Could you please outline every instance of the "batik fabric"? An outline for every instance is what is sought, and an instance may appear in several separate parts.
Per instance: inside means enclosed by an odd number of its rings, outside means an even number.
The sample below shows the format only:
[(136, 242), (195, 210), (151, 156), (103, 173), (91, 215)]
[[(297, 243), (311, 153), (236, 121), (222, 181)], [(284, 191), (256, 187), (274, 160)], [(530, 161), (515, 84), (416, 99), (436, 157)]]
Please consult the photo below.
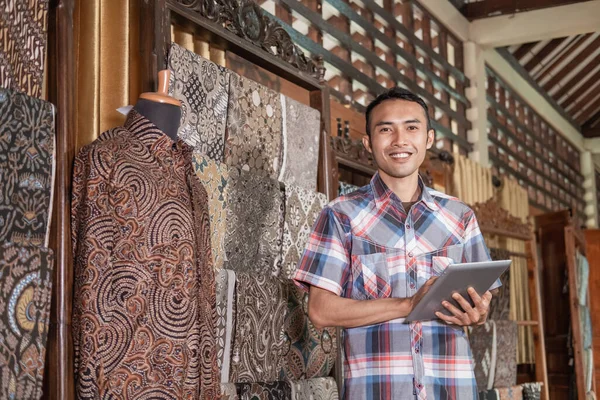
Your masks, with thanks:
[(178, 135), (185, 142), (194, 148), (194, 151), (201, 153), (214, 160), (222, 162), (223, 160), (229, 91), (230, 71), (178, 45), (173, 42), (169, 54), (168, 66), (171, 71), (169, 89), (169, 94), (181, 101), (181, 120)]
[(338, 192), (338, 196), (341, 196), (349, 194), (359, 189), (360, 187), (355, 185), (340, 181), (339, 184)]
[(292, 399), (292, 391), (290, 383), (286, 381), (277, 381), (273, 382), (255, 382), (251, 383), (245, 382), (236, 384), (237, 393), (239, 400), (287, 400)]
[[(493, 296), (489, 306), (489, 310), (487, 320), (508, 320), (510, 316), (510, 267), (501, 275), (500, 280), (502, 285), (498, 289), (498, 293)], [(506, 260), (510, 259), (510, 252), (504, 249), (490, 248), (490, 253), (491, 259), (495, 261), (502, 260)]]
[(240, 272), (252, 272), (263, 275), (278, 275), (281, 267), (281, 252), (282, 248), (284, 204), (283, 194), (277, 181), (235, 168), (229, 168), (229, 189), (226, 210), (225, 261), (223, 267)]
[(282, 149), (282, 106), (279, 94), (249, 79), (240, 76), (232, 72), (230, 76), (230, 90), (229, 105), (227, 115), (227, 138), (225, 146), (225, 163), (230, 166), (240, 168), (245, 171), (249, 171), (255, 174), (277, 180), (281, 169)]
[(236, 310), (234, 332), (235, 330), (230, 369), (230, 382), (269, 382), (277, 380), (283, 364), (285, 340), (283, 329), (287, 308), (287, 286), (284, 280), (277, 278), (255, 273), (236, 273)]
[(497, 389), (498, 393), (498, 396), (499, 400), (522, 400), (523, 398), (522, 387), (520, 386), (511, 386), (513, 387), (509, 387), (499, 388)]
[(210, 159), (206, 156), (196, 153), (193, 158), (194, 168), (197, 176), (207, 192), (208, 196), (208, 205), (210, 222), (211, 244), (212, 248), (211, 251), (214, 269), (216, 274), (223, 266), (225, 255), (225, 242), (227, 213), (226, 209), (228, 196), (229, 176), (229, 171), (226, 165)]
[(282, 109), (283, 107), (282, 165), (278, 180), (288, 184), (292, 184), (314, 192), (317, 188), (317, 177), (319, 150), (320, 126), (320, 112), (281, 94)]
[[(439, 275), (453, 262), (489, 261), (489, 255), (473, 211), (458, 199), (425, 187), (420, 180), (421, 196), (407, 215), (401, 202), (376, 172), (370, 184), (348, 195), (336, 199), (323, 210), (315, 224), (309, 241), (294, 278), (304, 290), (313, 285), (343, 297), (357, 300), (412, 297), (430, 277)], [(462, 328), (435, 321), (407, 323), (402, 318), (374, 325), (343, 330), (345, 361), (345, 399), (404, 398), (412, 392), (417, 399), (475, 398), (477, 394), (469, 343)]]
[(327, 197), (323, 194), (308, 190), (288, 183), (285, 187), (285, 210), (282, 251), (282, 276), (286, 278), (292, 278), (294, 274), (310, 235), (312, 227), (321, 211), (327, 204)]
[(0, 335), (2, 342), (0, 349), (0, 399), (36, 399), (42, 396), (46, 344), (47, 340), (52, 289), (53, 254), (51, 250), (36, 246), (21, 246), (4, 241), (0, 246), (0, 290), (4, 295), (0, 297)]
[(221, 383), (221, 400), (239, 400), (239, 398), (237, 394), (237, 389), (235, 383)]
[(7, 241), (22, 245), (47, 246), (48, 240), (54, 178), (55, 145), (54, 120), (54, 108), (50, 103), (10, 90), (0, 88), (0, 243)]
[(532, 383), (525, 383), (521, 385), (522, 389), (523, 397), (524, 400), (541, 400), (542, 383), (536, 382)]
[(285, 321), (285, 334), (286, 344), (284, 366), (280, 377), (291, 380), (325, 377), (329, 375), (337, 356), (337, 335), (336, 328), (328, 328), (318, 329), (313, 325), (308, 316), (308, 294), (289, 281), (288, 297), (288, 309)]
[(587, 258), (578, 252), (576, 257), (577, 263), (577, 295), (580, 305), (586, 305), (587, 301), (589, 278), (589, 264)]
[(0, 0), (0, 44), (0, 87), (9, 88), (22, 92), (36, 98), (43, 97), (43, 83), (46, 54), (49, 0)]
[(479, 394), (479, 400), (499, 400), (500, 398), (498, 391), (499, 390), (493, 389), (489, 390), (480, 391)]
[(218, 273), (216, 287), (216, 296), (217, 318), (216, 326), (217, 350), (217, 358), (218, 366), (221, 372), (221, 382), (225, 383), (229, 381), (229, 376), (231, 356), (232, 336), (233, 331), (234, 317), (236, 312), (235, 295), (235, 285), (236, 279), (235, 272), (230, 270), (220, 270)]
[(147, 119), (135, 111), (131, 111), (124, 126), (104, 132), (98, 139), (80, 151), (74, 164), (72, 211), (72, 230), (75, 279), (73, 321), (76, 397), (83, 399), (110, 398), (213, 399), (220, 393), (215, 334), (216, 311), (214, 271), (212, 267), (207, 194), (195, 175), (192, 164), (192, 149), (181, 140), (175, 143)]
[(292, 382), (292, 400), (338, 400), (339, 397), (337, 385), (334, 379), (330, 377), (325, 378), (316, 378)]

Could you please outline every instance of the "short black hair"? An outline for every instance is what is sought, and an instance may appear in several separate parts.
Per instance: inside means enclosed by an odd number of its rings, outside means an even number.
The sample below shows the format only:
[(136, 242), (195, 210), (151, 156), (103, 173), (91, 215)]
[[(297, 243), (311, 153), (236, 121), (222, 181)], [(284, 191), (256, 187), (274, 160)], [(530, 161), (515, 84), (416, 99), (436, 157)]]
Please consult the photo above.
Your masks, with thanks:
[(378, 105), (387, 100), (395, 100), (395, 99), (408, 101), (417, 103), (423, 108), (427, 121), (427, 132), (431, 129), (430, 119), (427, 105), (421, 97), (406, 89), (396, 86), (380, 94), (367, 106), (366, 113), (366, 132), (369, 137), (371, 136), (370, 127), (370, 121), (372, 110)]

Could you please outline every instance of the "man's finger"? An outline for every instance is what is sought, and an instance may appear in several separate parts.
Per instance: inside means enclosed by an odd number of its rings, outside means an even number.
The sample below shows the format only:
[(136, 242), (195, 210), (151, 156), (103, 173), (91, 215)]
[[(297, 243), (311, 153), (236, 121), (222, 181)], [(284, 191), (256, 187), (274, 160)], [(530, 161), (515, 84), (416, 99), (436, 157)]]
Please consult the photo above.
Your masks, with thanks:
[(442, 302), (442, 304), (445, 308), (453, 314), (453, 315), (461, 320), (463, 320), (464, 316), (465, 313), (461, 310), (459, 309), (451, 303), (447, 301)]
[(438, 318), (442, 320), (448, 324), (460, 325), (461, 326), (463, 325), (462, 321), (458, 318), (451, 316), (446, 315), (441, 312), (436, 312), (435, 314)]

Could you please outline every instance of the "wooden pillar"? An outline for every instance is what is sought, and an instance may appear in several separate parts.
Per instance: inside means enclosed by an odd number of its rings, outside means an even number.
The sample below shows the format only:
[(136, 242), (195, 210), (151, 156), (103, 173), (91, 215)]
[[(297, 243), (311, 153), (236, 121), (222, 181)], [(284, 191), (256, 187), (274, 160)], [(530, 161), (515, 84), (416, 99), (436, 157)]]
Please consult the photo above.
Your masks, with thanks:
[(467, 137), (469, 141), (473, 146), (472, 150), (469, 154), (469, 158), (479, 163), (484, 166), (488, 166), (489, 162), (489, 156), (487, 126), (487, 111), (488, 107), (486, 85), (486, 76), (485, 63), (483, 55), (483, 51), (475, 42), (466, 42), (464, 45), (464, 67), (465, 75), (470, 81), (470, 87), (465, 90), (467, 99), (471, 102), (472, 106), (467, 111), (467, 119), (471, 122), (472, 126), (467, 133)]

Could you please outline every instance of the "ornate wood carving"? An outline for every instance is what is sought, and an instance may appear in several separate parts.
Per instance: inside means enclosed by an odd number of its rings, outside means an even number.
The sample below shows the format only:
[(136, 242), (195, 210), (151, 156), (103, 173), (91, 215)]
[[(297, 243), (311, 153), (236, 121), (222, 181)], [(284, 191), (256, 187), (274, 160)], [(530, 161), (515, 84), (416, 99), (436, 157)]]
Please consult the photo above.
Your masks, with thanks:
[(279, 23), (271, 19), (264, 13), (262, 8), (252, 0), (172, 0), (177, 3), (213, 22), (221, 25), (229, 31), (274, 55), (298, 69), (323, 82), (325, 70), (321, 55), (314, 60), (307, 57), (293, 42), (290, 36)]
[(530, 223), (524, 223), (517, 217), (510, 215), (508, 211), (501, 207), (492, 199), (482, 203), (476, 203), (472, 208), (477, 218), (480, 228), (483, 233), (497, 234), (503, 236), (525, 240), (530, 240), (532, 236)]

